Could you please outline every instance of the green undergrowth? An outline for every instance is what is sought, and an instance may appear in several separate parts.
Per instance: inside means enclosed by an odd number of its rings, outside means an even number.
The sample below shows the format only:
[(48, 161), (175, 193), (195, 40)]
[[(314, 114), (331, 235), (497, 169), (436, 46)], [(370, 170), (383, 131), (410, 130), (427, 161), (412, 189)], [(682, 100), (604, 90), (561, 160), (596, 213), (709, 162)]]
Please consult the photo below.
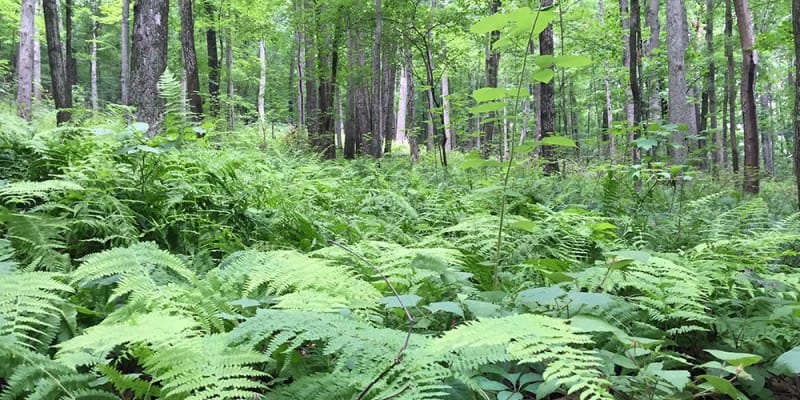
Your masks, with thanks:
[[(39, 131), (13, 121), (0, 123), (0, 307), (0, 399), (230, 399), (550, 399), (572, 394), (582, 399), (773, 398), (773, 380), (800, 371), (800, 275), (797, 271), (800, 216), (789, 207), (790, 182), (768, 182), (763, 197), (745, 197), (732, 188), (734, 179), (652, 165), (647, 168), (569, 165), (561, 176), (543, 176), (535, 160), (525, 156), (513, 166), (508, 187), (502, 186), (502, 163), (476, 161), (475, 156), (453, 153), (447, 171), (428, 158), (413, 166), (402, 153), (378, 160), (322, 161), (284, 136), (264, 142), (259, 132), (245, 130), (196, 139), (192, 131), (144, 140), (139, 128), (110, 120), (92, 120), (92, 126)], [(502, 194), (507, 197), (503, 235), (498, 239)]]

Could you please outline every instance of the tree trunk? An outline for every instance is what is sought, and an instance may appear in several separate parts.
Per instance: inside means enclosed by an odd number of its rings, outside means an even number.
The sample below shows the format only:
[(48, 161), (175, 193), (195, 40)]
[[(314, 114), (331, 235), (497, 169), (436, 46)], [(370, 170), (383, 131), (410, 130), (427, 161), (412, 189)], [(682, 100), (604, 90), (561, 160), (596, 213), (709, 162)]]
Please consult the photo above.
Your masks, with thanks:
[(215, 18), (218, 18), (218, 13), (211, 0), (205, 0), (205, 6), (208, 17), (212, 23), (206, 31), (207, 52), (208, 74), (208, 80), (210, 103), (210, 114), (218, 117), (220, 109), (220, 62), (218, 48), (218, 38)]
[[(630, 0), (630, 27), (629, 42), (630, 64), (629, 72), (630, 88), (632, 98), (633, 124), (632, 122), (633, 134), (633, 140), (638, 139), (640, 135), (638, 128), (643, 118), (642, 105), (642, 98), (640, 81), (641, 37), (640, 7), (639, 0)], [(634, 164), (640, 164), (641, 160), (641, 155), (638, 147), (634, 145), (631, 150), (632, 160)]]
[(402, 67), (399, 85), (399, 93), (397, 119), (396, 128), (395, 141), (402, 143), (408, 143), (407, 127), (406, 123), (408, 116), (407, 118), (409, 98), (409, 85), (410, 81), (409, 78), (413, 79), (410, 75), (405, 62)]
[[(623, 51), (622, 63), (624, 68), (630, 70), (631, 64), (630, 39), (630, 14), (631, 14), (628, 0), (620, 0), (620, 14), (622, 29), (622, 47)], [(633, 139), (634, 111), (632, 101), (632, 94), (630, 91), (630, 86), (628, 86), (626, 90), (626, 96), (624, 108), (626, 118), (628, 125), (629, 141)], [(630, 72), (628, 72), (628, 76), (630, 76)]]
[(98, 80), (98, 64), (97, 45), (99, 29), (99, 23), (96, 19), (99, 17), (98, 0), (93, 0), (91, 4), (92, 10), (92, 19), (91, 32), (92, 40), (90, 53), (90, 77), (91, 107), (94, 112), (99, 112)]
[[(539, 118), (541, 122), (540, 138), (544, 138), (553, 135), (555, 131), (555, 112), (554, 89), (554, 84), (551, 80), (548, 84), (540, 83), (541, 97), (541, 102)], [(552, 56), (554, 52), (553, 27), (550, 23), (545, 30), (539, 36), (539, 50), (541, 56)], [(555, 156), (555, 149), (551, 146), (541, 146), (541, 154), (545, 161), (543, 168), (545, 174), (548, 175), (558, 172), (559, 166)], [(553, 5), (553, 0), (542, 0), (542, 7), (548, 7)]]
[(725, 81), (726, 79), (727, 114), (732, 171), (737, 175), (739, 171), (739, 158), (738, 141), (736, 137), (736, 98), (735, 75), (735, 70), (733, 54), (733, 37), (732, 33), (733, 21), (733, 7), (732, 0), (726, 0), (725, 21), (725, 51), (727, 66)]
[(672, 140), (674, 147), (672, 154), (672, 159), (675, 164), (684, 164), (687, 159), (687, 144), (685, 139), (687, 135), (692, 136), (697, 134), (696, 118), (693, 108), (687, 103), (688, 88), (686, 80), (686, 74), (685, 57), (688, 44), (688, 28), (685, 9), (681, 0), (667, 0), (667, 38), (669, 81), (669, 122), (686, 125), (687, 131), (677, 130), (672, 134)]
[(320, 43), (317, 48), (317, 58), (319, 65), (319, 70), (323, 72), (322, 76), (319, 83), (319, 97), (318, 130), (310, 132), (313, 147), (326, 159), (336, 159), (335, 136), (335, 128), (333, 119), (334, 108), (335, 86), (338, 67), (338, 46), (339, 36), (338, 27), (333, 27), (334, 31), (324, 43)]
[(707, 85), (706, 89), (707, 93), (709, 107), (710, 123), (709, 127), (712, 134), (713, 150), (712, 158), (715, 172), (719, 170), (723, 165), (724, 161), (724, 132), (718, 131), (718, 122), (717, 115), (718, 109), (716, 91), (716, 65), (714, 59), (714, 24), (714, 0), (706, 0), (706, 52), (708, 59)]
[(764, 169), (767, 176), (772, 177), (776, 176), (774, 136), (773, 133), (774, 125), (772, 122), (772, 100), (771, 96), (772, 92), (772, 88), (770, 84), (768, 84), (763, 93), (760, 94), (759, 99), (762, 115), (766, 114), (766, 123), (767, 129), (761, 131), (761, 139)]
[(182, 54), (186, 79), (186, 90), (189, 106), (189, 110), (196, 122), (202, 120), (202, 99), (200, 95), (200, 88), (197, 59), (195, 47), (193, 10), (193, 0), (181, 0), (180, 4), (181, 22), (181, 40)]
[(130, 51), (129, 47), (130, 43), (129, 22), (130, 0), (122, 0), (121, 36), (121, 44), (120, 48), (121, 60), (121, 79), (120, 83), (121, 87), (121, 105), (129, 105), (129, 92), (130, 70)]
[(383, 75), (381, 58), (381, 53), (383, 21), (381, 0), (374, 0), (375, 14), (375, 27), (373, 39), (372, 56), (372, 66), (371, 111), (371, 141), (370, 152), (373, 157), (381, 159), (383, 152), (384, 129), (382, 81)]
[(349, 71), (347, 86), (346, 107), (347, 111), (346, 116), (344, 146), (343, 152), (345, 159), (354, 159), (357, 154), (366, 152), (364, 146), (364, 137), (370, 129), (370, 122), (369, 90), (361, 76), (355, 71), (363, 71), (366, 65), (366, 57), (364, 52), (359, 50), (363, 40), (363, 34), (353, 29), (349, 29), (348, 36), (347, 54)]
[(72, 90), (72, 86), (77, 84), (77, 62), (74, 55), (73, 42), (73, 25), (74, 5), (73, 0), (65, 0), (65, 37), (66, 63), (66, 69), (69, 87), (70, 92)]
[(67, 62), (61, 44), (59, 30), (59, 18), (57, 4), (58, 0), (44, 0), (43, 5), (48, 51), (48, 57), (49, 61), (52, 85), (51, 92), (54, 98), (57, 111), (57, 124), (62, 124), (71, 120), (71, 114), (68, 110), (72, 108), (72, 95), (71, 86), (68, 80), (67, 69)]
[[(656, 56), (654, 52), (660, 45), (660, 23), (659, 18), (660, 0), (650, 0), (645, 15), (646, 23), (650, 29), (650, 37), (646, 48), (644, 54), (652, 64)], [(660, 77), (656, 68), (647, 79), (650, 96), (649, 99), (649, 119), (658, 121), (661, 117), (661, 99), (660, 90), (661, 92)]]
[(453, 137), (453, 131), (451, 125), (450, 105), (449, 98), (450, 94), (449, 83), (449, 78), (445, 72), (442, 76), (442, 95), (443, 109), (442, 109), (444, 124), (445, 135), (447, 142), (446, 150), (450, 151), (453, 150), (453, 146), (454, 142)]
[(418, 136), (416, 126), (416, 112), (414, 88), (412, 55), (410, 51), (405, 54), (403, 70), (406, 77), (408, 94), (407, 111), (405, 118), (406, 133), (408, 140), (410, 151), (410, 156), (411, 162), (415, 164), (419, 162), (419, 149), (417, 141)]
[(22, 0), (20, 16), (21, 14), (19, 35), (20, 39), (17, 57), (17, 74), (18, 78), (17, 93), (17, 112), (20, 117), (28, 121), (32, 119), (33, 78), (34, 72), (34, 36), (35, 32), (36, 0)]
[(235, 131), (235, 87), (233, 77), (233, 29), (229, 27), (225, 35), (225, 52), (227, 80), (227, 126), (229, 131)]
[(259, 85), (257, 105), (257, 109), (259, 117), (259, 122), (262, 133), (266, 126), (265, 103), (266, 77), (267, 72), (266, 57), (266, 48), (265, 41), (262, 37), (259, 42), (259, 62), (260, 66), (259, 81)]
[(759, 138), (755, 94), (755, 83), (758, 60), (757, 53), (754, 47), (755, 41), (751, 16), (747, 0), (734, 0), (734, 4), (741, 43), (743, 61), (742, 65), (741, 96), (745, 146), (744, 165), (744, 174), (743, 189), (745, 193), (758, 194), (759, 190)]
[(131, 60), (131, 75), (130, 102), (132, 106), (136, 107), (136, 118), (149, 125), (147, 136), (152, 137), (158, 133), (161, 127), (164, 109), (164, 102), (159, 94), (158, 83), (160, 76), (165, 72), (167, 61), (168, 29), (168, 20), (169, 4), (168, 0), (137, 0), (134, 6), (134, 24)]
[(42, 64), (41, 55), (41, 44), (38, 38), (39, 33), (38, 29), (34, 26), (33, 60), (33, 100), (37, 101), (37, 102), (42, 100), (42, 89), (41, 68)]
[(794, 44), (794, 99), (793, 128), (794, 136), (793, 159), (793, 167), (796, 181), (798, 200), (798, 207), (800, 207), (800, 0), (792, 0), (792, 20)]
[[(613, 117), (612, 94), (610, 79), (608, 73), (609, 69), (607, 60), (604, 60), (604, 70), (605, 107), (603, 113), (603, 132), (601, 138), (604, 143), (608, 143), (606, 151), (609, 158), (613, 160), (613, 156), (616, 150), (615, 142), (615, 138), (611, 131), (610, 127), (613, 125)], [(601, 25), (601, 27), (605, 27), (605, 19), (604, 2), (603, 0), (599, 0), (598, 7), (598, 13)]]
[(394, 62), (394, 47), (390, 45), (383, 57), (383, 72), (382, 89), (383, 119), (384, 119), (383, 126), (384, 148), (383, 151), (387, 154), (391, 152), (392, 142), (394, 138), (396, 118), (395, 117), (394, 106), (397, 68)]
[[(492, 31), (489, 35), (489, 42), (486, 47), (485, 52), (485, 70), (486, 80), (485, 87), (498, 87), (498, 75), (499, 69), (500, 53), (493, 48), (495, 43), (500, 39), (500, 31)], [(483, 158), (487, 158), (491, 155), (495, 125), (494, 120), (497, 115), (493, 112), (488, 114), (485, 122), (483, 126), (482, 151)], [(493, 15), (497, 13), (501, 5), (501, 0), (489, 0), (489, 15)]]

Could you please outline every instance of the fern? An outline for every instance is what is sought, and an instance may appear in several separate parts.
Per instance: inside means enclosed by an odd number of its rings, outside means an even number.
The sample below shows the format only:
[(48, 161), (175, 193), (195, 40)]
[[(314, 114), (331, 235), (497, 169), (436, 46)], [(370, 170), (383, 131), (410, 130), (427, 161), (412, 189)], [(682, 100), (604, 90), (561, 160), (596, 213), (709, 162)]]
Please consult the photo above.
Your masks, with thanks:
[(161, 291), (163, 295), (168, 295), (170, 289), (167, 284), (178, 282), (194, 282), (196, 278), (195, 274), (178, 258), (157, 248), (154, 243), (141, 243), (125, 248), (118, 248), (88, 256), (78, 269), (72, 273), (71, 278), (77, 284), (84, 286), (95, 284), (103, 278), (116, 277), (117, 285), (108, 301), (113, 301), (127, 295), (131, 296), (134, 301), (150, 298)]
[(58, 331), (62, 310), (66, 303), (63, 296), (73, 292), (72, 288), (60, 282), (61, 275), (53, 273), (35, 272), (12, 273), (0, 274), (0, 336), (8, 336), (13, 338), (19, 345), (31, 350), (40, 351), (48, 348)]
[(10, 205), (19, 206), (29, 206), (33, 204), (38, 200), (48, 200), (52, 195), (67, 191), (83, 191), (83, 187), (71, 181), (59, 180), (48, 180), (39, 182), (23, 181), (11, 183), (4, 186), (0, 186), (0, 201)]

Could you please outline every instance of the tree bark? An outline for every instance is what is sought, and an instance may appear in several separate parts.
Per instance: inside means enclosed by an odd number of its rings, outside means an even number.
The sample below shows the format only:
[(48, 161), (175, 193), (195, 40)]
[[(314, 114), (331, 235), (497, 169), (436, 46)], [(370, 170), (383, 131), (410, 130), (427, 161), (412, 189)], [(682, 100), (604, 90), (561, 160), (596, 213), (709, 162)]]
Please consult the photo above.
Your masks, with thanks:
[(371, 145), (370, 152), (373, 157), (381, 159), (383, 152), (384, 129), (382, 81), (383, 76), (382, 65), (382, 53), (381, 53), (383, 21), (381, 0), (374, 0), (375, 16), (375, 26), (372, 51), (372, 77), (371, 100)]
[(741, 96), (745, 146), (744, 165), (744, 174), (743, 189), (745, 193), (758, 194), (759, 190), (759, 139), (755, 92), (755, 83), (758, 60), (757, 52), (754, 48), (755, 40), (748, 0), (734, 0), (734, 5), (742, 48), (742, 65)]
[[(640, 76), (641, 42), (641, 26), (640, 7), (639, 0), (630, 0), (630, 27), (629, 42), (630, 64), (629, 72), (630, 88), (632, 99), (632, 103), (633, 119), (632, 123), (633, 133), (633, 140), (638, 139), (640, 135), (638, 128), (643, 118), (642, 105), (642, 100)], [(631, 154), (633, 163), (638, 165), (641, 161), (641, 155), (638, 146), (632, 146)]]
[[(210, 103), (210, 114), (218, 117), (220, 109), (220, 63), (218, 47), (218, 38), (216, 24), (212, 23), (206, 31), (208, 75), (208, 80)], [(218, 18), (218, 10), (214, 7), (213, 2), (209, 0), (205, 0), (205, 7), (209, 20), (214, 21), (215, 18)]]
[(182, 55), (186, 80), (186, 91), (188, 99), (190, 113), (195, 121), (201, 121), (203, 112), (202, 105), (202, 99), (200, 95), (200, 86), (194, 34), (193, 0), (181, 0), (180, 4), (181, 22), (181, 39)]
[(407, 95), (407, 112), (405, 116), (406, 136), (407, 136), (410, 150), (410, 158), (412, 163), (415, 164), (419, 162), (419, 149), (417, 141), (416, 116), (415, 93), (414, 87), (412, 53), (409, 50), (404, 57), (403, 72), (406, 77), (408, 94)]
[(146, 135), (152, 137), (158, 134), (162, 123), (164, 108), (164, 102), (159, 94), (158, 83), (159, 79), (166, 69), (167, 59), (168, 31), (168, 20), (169, 4), (168, 0), (137, 0), (134, 6), (134, 26), (132, 43), (130, 104), (136, 108), (136, 118), (149, 125)]
[(772, 100), (771, 98), (772, 88), (769, 83), (762, 94), (759, 95), (759, 101), (762, 115), (766, 114), (766, 126), (769, 128), (765, 130), (761, 130), (761, 140), (764, 170), (767, 176), (772, 177), (776, 176), (774, 136), (772, 130), (774, 125), (772, 123)]
[[(606, 150), (609, 159), (613, 159), (613, 156), (616, 150), (615, 142), (615, 138), (610, 129), (613, 125), (613, 117), (612, 94), (610, 78), (608, 74), (608, 61), (604, 60), (604, 70), (603, 74), (604, 78), (605, 100), (605, 107), (603, 113), (603, 122), (602, 126), (604, 127), (601, 139), (604, 143), (608, 143)], [(601, 23), (601, 27), (605, 27), (605, 17), (604, 2), (603, 0), (599, 0), (598, 7), (598, 15)]]
[[(500, 39), (500, 31), (492, 31), (489, 35), (489, 42), (486, 47), (485, 52), (485, 76), (486, 82), (485, 86), (496, 88), (498, 85), (498, 75), (499, 69), (500, 53), (493, 48), (494, 44)], [(488, 114), (485, 122), (483, 126), (482, 151), (483, 158), (489, 158), (492, 148), (495, 125), (494, 120), (497, 115), (493, 112)], [(501, 5), (501, 0), (489, 0), (489, 15), (493, 15), (497, 13)]]
[(57, 4), (57, 0), (44, 0), (43, 5), (48, 51), (48, 55), (52, 85), (52, 94), (54, 98), (57, 111), (57, 124), (63, 124), (71, 119), (72, 97), (71, 87), (67, 73), (67, 64), (60, 40), (59, 27), (59, 18)]
[(17, 56), (17, 96), (16, 100), (17, 104), (17, 114), (22, 118), (28, 121), (32, 119), (33, 80), (34, 70), (34, 38), (35, 30), (36, 0), (24, 0), (21, 5), (20, 17), (19, 42), (19, 48)]
[(395, 116), (394, 107), (397, 67), (394, 63), (394, 58), (395, 47), (392, 45), (385, 49), (385, 53), (382, 60), (383, 65), (382, 93), (383, 115), (383, 127), (384, 147), (383, 151), (387, 154), (391, 152), (392, 142), (394, 138), (396, 117)]
[[(661, 0), (650, 0), (645, 13), (645, 19), (646, 23), (650, 29), (650, 37), (643, 55), (648, 58), (649, 62), (654, 62), (655, 56), (654, 52), (660, 45), (660, 29), (659, 12)], [(652, 69), (655, 71), (651, 73), (646, 81), (650, 95), (649, 100), (649, 119), (653, 120), (657, 120), (661, 119), (661, 78), (658, 73), (657, 69)]]
[(366, 64), (366, 58), (364, 52), (359, 50), (363, 39), (362, 34), (351, 28), (348, 33), (348, 42), (347, 51), (349, 75), (347, 84), (345, 134), (343, 154), (346, 159), (353, 159), (360, 153), (366, 152), (364, 146), (364, 137), (370, 129), (370, 123), (369, 89), (360, 75), (355, 71), (364, 71)]
[(718, 110), (716, 90), (716, 65), (714, 59), (714, 0), (706, 0), (706, 52), (708, 59), (708, 68), (706, 89), (709, 107), (710, 123), (709, 128), (711, 132), (713, 147), (712, 158), (715, 172), (719, 170), (723, 165), (724, 159), (724, 132), (719, 132), (717, 114)]
[(792, 0), (792, 20), (794, 44), (794, 99), (793, 128), (794, 136), (793, 159), (793, 167), (796, 181), (798, 200), (798, 207), (800, 207), (800, 0)]
[(733, 21), (733, 7), (732, 0), (726, 0), (725, 19), (725, 51), (727, 67), (725, 79), (726, 83), (727, 111), (727, 117), (729, 132), (729, 144), (731, 155), (731, 162), (733, 174), (738, 174), (739, 170), (739, 159), (738, 140), (736, 137), (736, 98), (735, 75), (735, 70), (733, 54), (733, 37), (732, 33)]
[(38, 38), (39, 33), (38, 29), (34, 26), (33, 60), (33, 100), (37, 101), (37, 102), (42, 100), (42, 89), (41, 68), (42, 64), (41, 55), (41, 44)]
[[(551, 80), (549, 83), (540, 83), (541, 97), (541, 102), (539, 118), (541, 122), (540, 138), (544, 138), (553, 135), (555, 131), (555, 111), (554, 84)], [(552, 56), (554, 52), (553, 27), (550, 23), (545, 30), (539, 36), (539, 50), (541, 56)], [(555, 156), (555, 149), (551, 146), (541, 146), (541, 154), (545, 161), (543, 168), (544, 174), (549, 175), (558, 172), (559, 166)], [(542, 0), (542, 7), (548, 7), (553, 5), (553, 0)]]
[(225, 48), (227, 95), (227, 126), (229, 131), (234, 131), (235, 127), (235, 87), (233, 77), (233, 29), (229, 27), (225, 33)]
[(66, 70), (68, 79), (69, 89), (70, 91), (72, 86), (77, 84), (77, 62), (74, 55), (73, 42), (73, 38), (74, 34), (73, 29), (73, 25), (74, 5), (73, 0), (65, 0), (65, 32)]
[(121, 58), (121, 79), (120, 83), (121, 87), (121, 104), (125, 105), (129, 105), (129, 92), (130, 70), (130, 43), (129, 22), (130, 0), (122, 0), (121, 36), (121, 44), (120, 48)]
[(688, 27), (685, 9), (681, 0), (667, 0), (667, 33), (668, 65), (669, 75), (668, 79), (669, 87), (669, 122), (686, 125), (687, 131), (676, 130), (671, 137), (674, 147), (672, 154), (672, 159), (675, 164), (684, 164), (687, 159), (687, 144), (685, 139), (687, 135), (693, 136), (697, 134), (696, 118), (694, 110), (687, 102), (688, 89), (686, 78), (685, 56), (688, 45)]
[(265, 103), (266, 76), (267, 72), (266, 57), (266, 46), (265, 41), (262, 37), (259, 42), (259, 62), (260, 66), (259, 81), (259, 86), (257, 104), (257, 109), (259, 117), (259, 122), (262, 133), (266, 126)]
[(409, 74), (405, 62), (401, 69), (401, 73), (399, 85), (399, 92), (398, 107), (395, 140), (400, 143), (407, 143), (408, 139), (406, 122), (407, 118), (409, 98)]
[(446, 73), (442, 75), (442, 92), (443, 110), (442, 108), (443, 115), (445, 135), (447, 143), (446, 148), (447, 152), (453, 150), (453, 146), (454, 142), (453, 137), (453, 132), (451, 124), (450, 105), (449, 99), (450, 93), (449, 82), (449, 78)]

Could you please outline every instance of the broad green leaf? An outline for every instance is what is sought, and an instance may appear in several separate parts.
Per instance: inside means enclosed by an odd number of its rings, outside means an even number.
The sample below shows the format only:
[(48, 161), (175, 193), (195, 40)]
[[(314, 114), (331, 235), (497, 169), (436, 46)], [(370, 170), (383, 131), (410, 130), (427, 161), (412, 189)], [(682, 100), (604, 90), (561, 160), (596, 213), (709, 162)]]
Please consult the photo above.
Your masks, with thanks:
[(541, 56), (537, 56), (533, 63), (542, 69), (548, 69), (552, 66), (554, 65), (555, 57), (556, 56), (550, 55), (539, 55)]
[(558, 298), (566, 294), (564, 290), (557, 286), (553, 286), (549, 287), (542, 287), (527, 289), (520, 292), (518, 296), (518, 301), (524, 304), (536, 303), (545, 304), (552, 304)]
[(607, 256), (613, 258), (617, 260), (632, 260), (640, 263), (641, 264), (647, 264), (650, 258), (650, 254), (646, 252), (641, 251), (629, 250), (622, 250), (606, 253)]
[(500, 311), (501, 307), (495, 304), (490, 303), (482, 301), (472, 300), (465, 300), (464, 303), (467, 307), (470, 312), (479, 318), (492, 317), (496, 317), (501, 315)]
[(531, 79), (537, 82), (545, 83), (546, 84), (550, 82), (553, 78), (555, 74), (553, 70), (548, 68), (549, 69), (541, 69), (537, 70), (531, 75)]
[(132, 124), (131, 123), (130, 127), (133, 131), (138, 132), (143, 134), (146, 133), (149, 129), (149, 124), (148, 124), (144, 122), (136, 122)]
[(647, 151), (651, 150), (653, 148), (658, 145), (658, 141), (656, 139), (648, 138), (640, 138), (633, 141), (639, 149)]
[(495, 14), (484, 17), (470, 27), (470, 32), (477, 34), (483, 34), (488, 33), (492, 31), (497, 31), (503, 29), (507, 23), (511, 21), (511, 19), (508, 14), (500, 13)]
[(540, 144), (543, 145), (565, 147), (570, 147), (574, 148), (577, 147), (576, 143), (571, 139), (567, 137), (561, 136), (549, 136), (541, 139)]
[(614, 298), (612, 295), (605, 293), (591, 293), (570, 291), (567, 296), (571, 301), (571, 308), (584, 306), (589, 307), (598, 307), (605, 308), (612, 304)]
[(457, 315), (463, 318), (464, 314), (463, 310), (460, 304), (453, 302), (447, 301), (449, 302), (438, 302), (432, 303), (424, 307), (434, 313), (438, 312), (440, 311)]
[(480, 104), (476, 106), (469, 108), (469, 112), (472, 114), (480, 114), (494, 112), (502, 110), (506, 106), (505, 102), (500, 101), (498, 102), (491, 102)]
[(611, 332), (617, 334), (625, 334), (622, 330), (616, 327), (599, 317), (587, 314), (580, 314), (570, 318), (570, 325), (578, 332)]
[(473, 91), (472, 97), (477, 101), (480, 102), (495, 101), (504, 99), (508, 97), (507, 95), (508, 93), (507, 89), (503, 88), (484, 87)]
[(420, 296), (411, 294), (406, 295), (400, 295), (399, 298), (395, 296), (388, 296), (377, 301), (380, 303), (384, 303), (387, 309), (396, 308), (402, 308), (400, 301), (407, 307), (413, 307), (417, 305), (422, 299)]
[(497, 400), (521, 400), (523, 399), (523, 395), (521, 393), (515, 392), (505, 391), (503, 391), (497, 394)]
[(509, 389), (505, 384), (487, 378), (482, 376), (481, 376), (477, 378), (478, 380), (478, 386), (482, 389), (490, 391), (501, 391)]
[(561, 55), (555, 57), (554, 62), (555, 66), (563, 68), (577, 68), (586, 66), (591, 64), (591, 60), (587, 57), (579, 55)]
[(716, 358), (724, 361), (732, 365), (746, 367), (757, 363), (762, 360), (762, 356), (746, 353), (736, 353), (710, 349), (703, 349), (707, 352)]
[(727, 380), (723, 378), (711, 375), (701, 375), (696, 378), (705, 380), (706, 383), (718, 393), (727, 395), (734, 399), (748, 400), (748, 397), (743, 394), (734, 387), (732, 383)]
[(774, 364), (779, 373), (787, 375), (796, 375), (800, 374), (800, 345), (780, 355), (776, 360)]
[(533, 221), (526, 219), (522, 219), (511, 224), (511, 227), (529, 232), (534, 232), (538, 231), (538, 224)]

